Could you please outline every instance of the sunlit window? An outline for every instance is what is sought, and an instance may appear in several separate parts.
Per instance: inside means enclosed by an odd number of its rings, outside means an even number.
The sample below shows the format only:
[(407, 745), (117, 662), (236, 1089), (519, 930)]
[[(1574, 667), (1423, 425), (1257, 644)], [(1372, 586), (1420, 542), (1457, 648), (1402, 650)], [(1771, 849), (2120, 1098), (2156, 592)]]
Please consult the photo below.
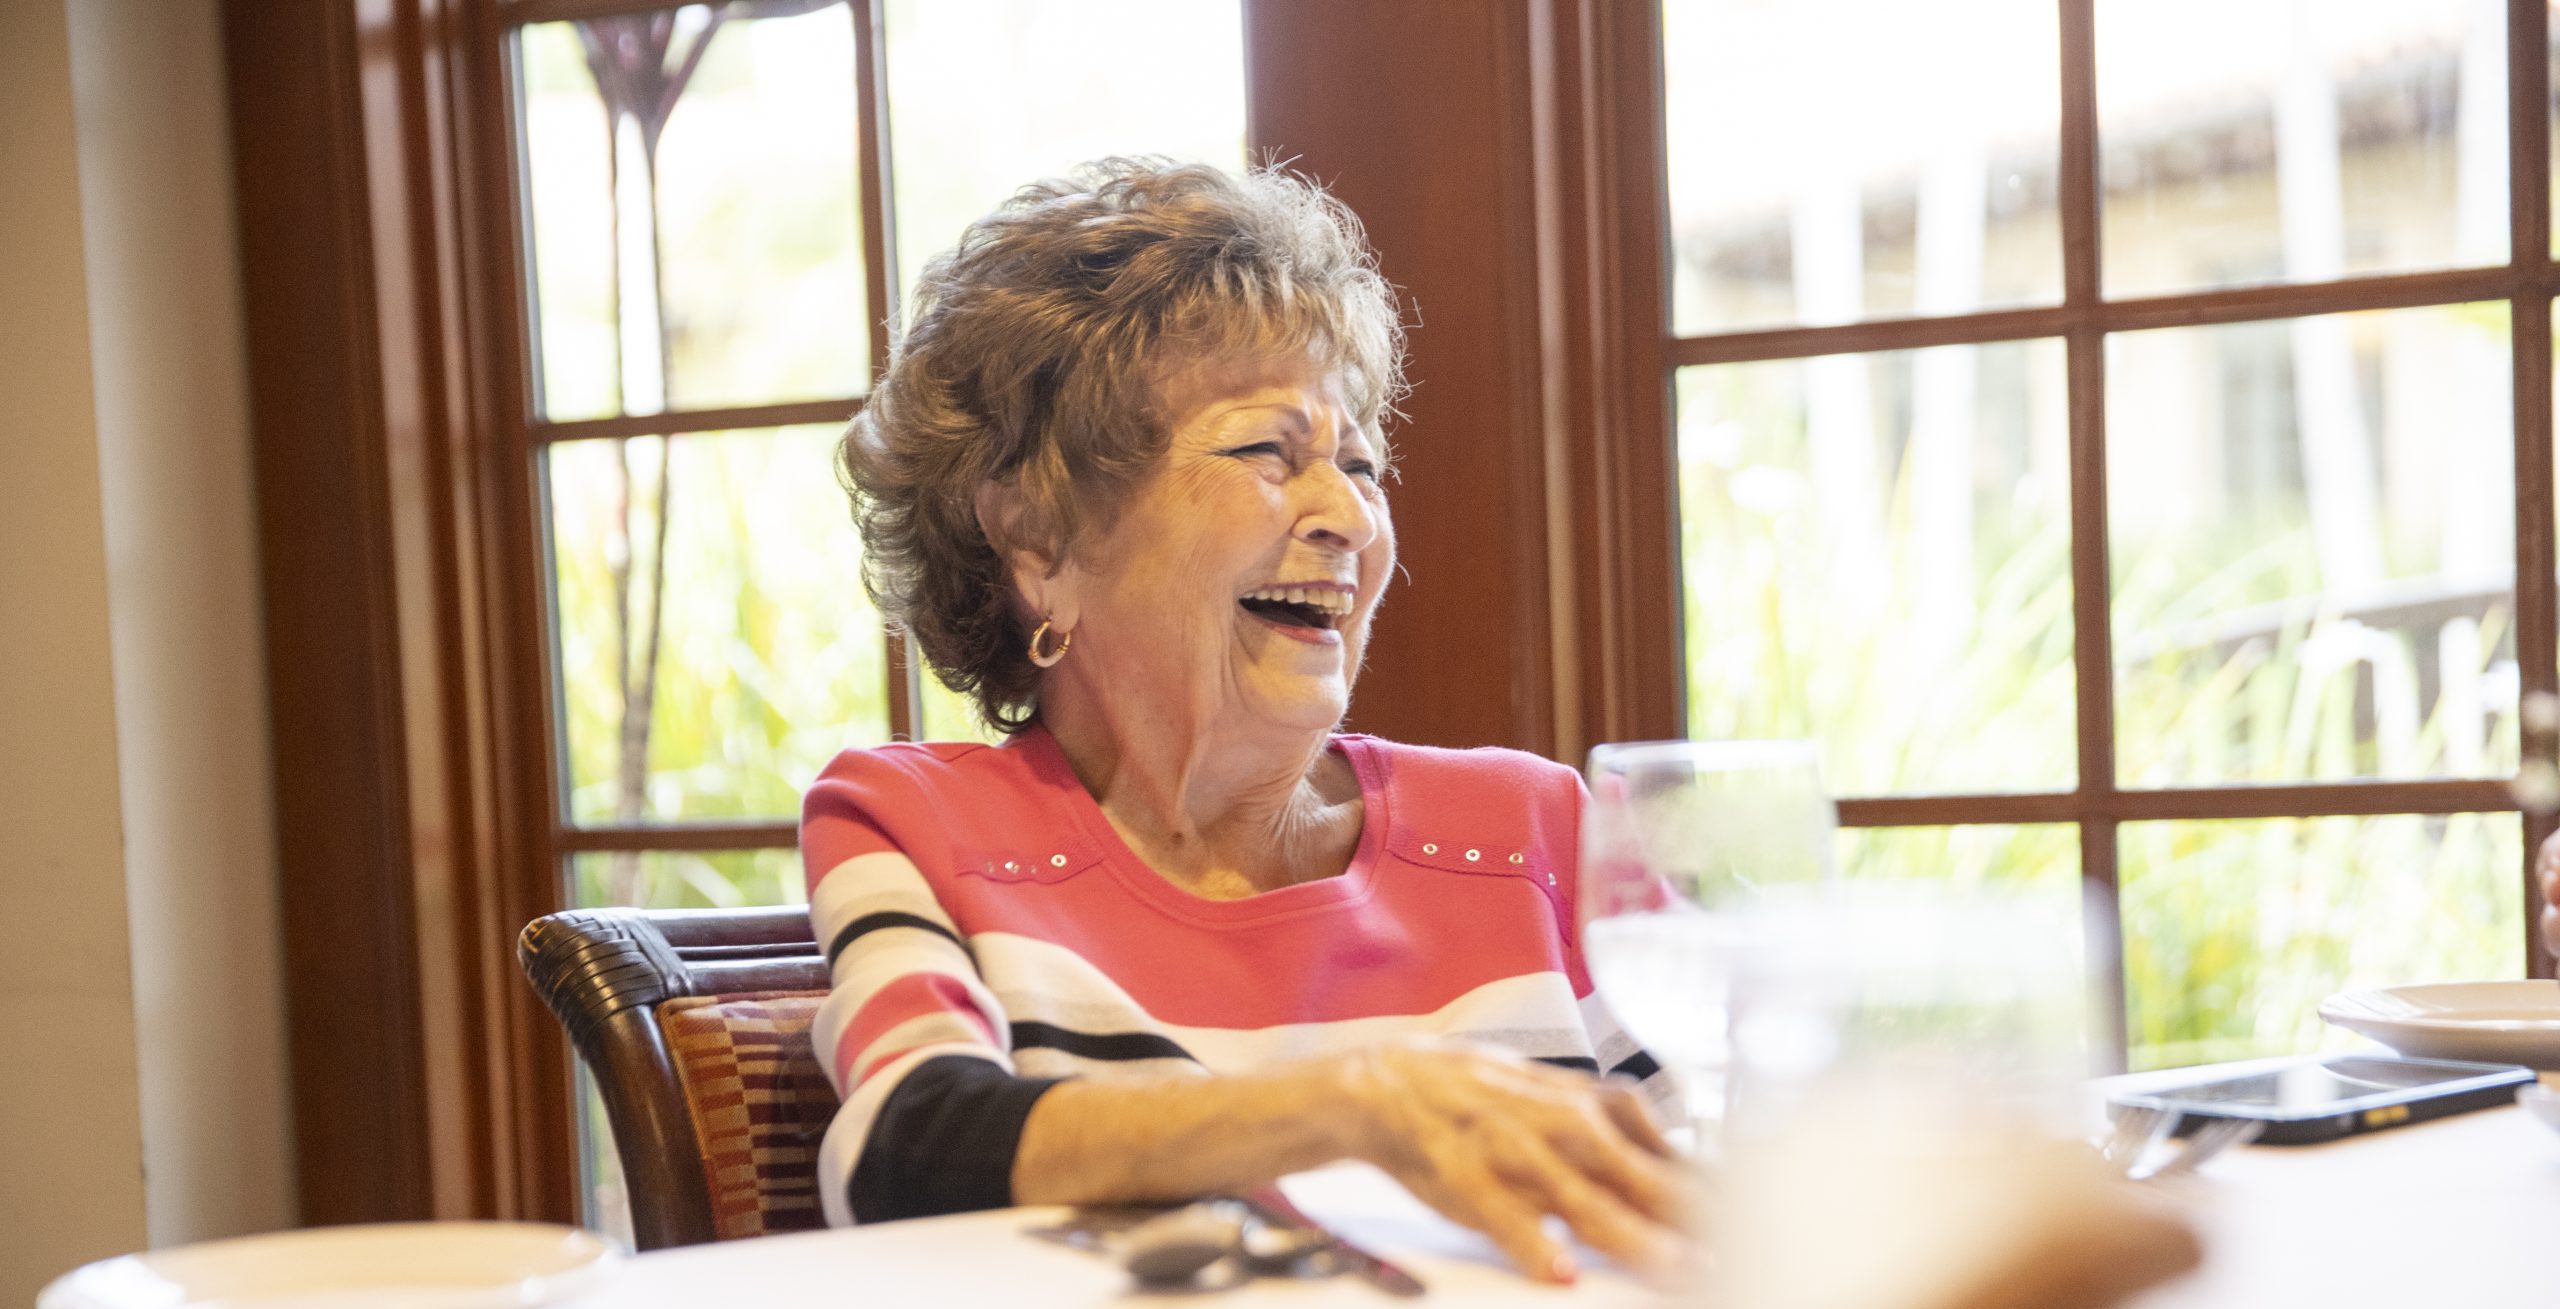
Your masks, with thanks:
[[(2521, 764), (2513, 320), (2541, 294), (2510, 268), (2507, 6), (2466, 0), (2095, 0), (2076, 49), (2049, 0), (1803, 5), (1780, 0), (1664, 0), (1665, 201), (1687, 722), (1693, 736), (1817, 738), (1852, 827), (1842, 853), (1853, 874), (2006, 881), (2112, 902), (2123, 934), (2090, 955), (2121, 1004), (2128, 1063), (2151, 1066), (2306, 1050), (2328, 1039), (2312, 1012), (2322, 994), (2358, 984), (2523, 972), (2520, 821), (2504, 786)], [(2067, 194), (2074, 150), (2093, 186)]]

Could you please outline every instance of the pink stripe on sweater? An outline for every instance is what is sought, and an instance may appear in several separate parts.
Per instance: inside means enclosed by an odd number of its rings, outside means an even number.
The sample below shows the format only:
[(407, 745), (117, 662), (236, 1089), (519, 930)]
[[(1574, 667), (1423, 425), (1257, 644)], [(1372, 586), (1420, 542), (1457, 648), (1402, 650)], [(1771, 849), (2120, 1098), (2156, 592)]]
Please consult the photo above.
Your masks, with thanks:
[[(834, 1076), (841, 1093), (849, 1096), (857, 1083), (851, 1082), (851, 1071), (873, 1045), (898, 1024), (937, 1012), (949, 1012), (966, 1019), (988, 1045), (1000, 1048), (991, 1025), (959, 980), (937, 973), (911, 973), (896, 978), (875, 991), (859, 1008), (836, 1043)], [(872, 1061), (873, 1071), (888, 1064), (887, 1060)]]

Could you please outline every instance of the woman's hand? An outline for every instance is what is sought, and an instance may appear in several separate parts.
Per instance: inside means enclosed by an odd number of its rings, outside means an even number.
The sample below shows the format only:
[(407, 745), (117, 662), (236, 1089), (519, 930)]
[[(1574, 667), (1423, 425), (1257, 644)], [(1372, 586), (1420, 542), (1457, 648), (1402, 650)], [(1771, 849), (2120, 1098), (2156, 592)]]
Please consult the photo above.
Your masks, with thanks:
[(1567, 1248), (1546, 1230), (1545, 1216), (1561, 1217), (1579, 1239), (1640, 1271), (1657, 1275), (1685, 1262), (1689, 1185), (1638, 1095), (1625, 1085), (1526, 1061), (1506, 1053), (1447, 1043), (1409, 1042), (1344, 1055), (1338, 1070), (1354, 1111), (1354, 1153), (1390, 1173), (1416, 1196), (1456, 1222), (1484, 1231), (1521, 1269), (1542, 1280), (1570, 1282), (1577, 1270)]
[(2545, 948), (2560, 955), (2560, 832), (2556, 832), (2540, 847), (2535, 863), (2535, 869), (2544, 905), (2540, 918), (2540, 926)]

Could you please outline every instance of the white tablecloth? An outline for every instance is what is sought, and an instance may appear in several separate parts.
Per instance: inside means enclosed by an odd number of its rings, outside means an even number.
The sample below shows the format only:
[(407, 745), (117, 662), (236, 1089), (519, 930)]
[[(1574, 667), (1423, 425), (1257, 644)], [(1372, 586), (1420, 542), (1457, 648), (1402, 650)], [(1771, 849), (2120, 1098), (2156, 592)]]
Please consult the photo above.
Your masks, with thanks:
[[(1060, 1220), (1066, 1209), (1032, 1207), (690, 1247), (644, 1255), (629, 1262), (610, 1290), (577, 1302), (576, 1309), (716, 1309), (802, 1305), (832, 1309), (922, 1305), (1033, 1307), (1205, 1302), (1200, 1294), (1144, 1294), (1108, 1259), (1024, 1235), (1024, 1229)], [(1639, 1305), (1654, 1301), (1637, 1283), (1609, 1268), (1586, 1268), (1576, 1288), (1545, 1287), (1514, 1275), (1487, 1241), (1442, 1219), (1373, 1168), (1348, 1164), (1286, 1179), (1283, 1189), (1310, 1214), (1418, 1276), (1434, 1302), (1475, 1306)], [(1320, 1279), (1262, 1279), (1215, 1302), (1250, 1300), (1254, 1305), (1384, 1305), (1405, 1303), (1347, 1275)]]
[(2521, 1306), (2560, 1303), (2560, 1138), (2515, 1107), (2466, 1114), (2313, 1146), (2248, 1147), (2216, 1160), (2180, 1189), (2192, 1199), (2209, 1248), (2201, 1273), (2142, 1300), (2142, 1309), (2290, 1309), (2432, 1309), (2436, 1306)]
[[(2311, 1147), (2254, 1147), (2228, 1153), (2177, 1186), (2207, 1237), (2205, 1271), (2143, 1298), (2142, 1309), (2434, 1309), (2438, 1306), (2529, 1306), (2560, 1301), (2560, 1138), (2514, 1108), (2474, 1113)], [(712, 1309), (725, 1306), (1084, 1305), (1200, 1299), (1196, 1296), (1142, 1296), (1104, 1259), (1024, 1236), (1024, 1228), (1059, 1218), (1059, 1209), (1019, 1209), (656, 1252), (632, 1260), (610, 1288), (580, 1302), (580, 1309)], [(1345, 1166), (1291, 1179), (1286, 1187), (1302, 1206), (1346, 1235), (1408, 1267), (1443, 1304), (1587, 1306), (1654, 1303), (1639, 1285), (1607, 1268), (1591, 1268), (1571, 1290), (1536, 1285), (1511, 1274), (1483, 1240), (1436, 1217), (1372, 1169)], [(1258, 1282), (1244, 1295), (1256, 1304), (1377, 1306), (1396, 1302), (1353, 1278)]]

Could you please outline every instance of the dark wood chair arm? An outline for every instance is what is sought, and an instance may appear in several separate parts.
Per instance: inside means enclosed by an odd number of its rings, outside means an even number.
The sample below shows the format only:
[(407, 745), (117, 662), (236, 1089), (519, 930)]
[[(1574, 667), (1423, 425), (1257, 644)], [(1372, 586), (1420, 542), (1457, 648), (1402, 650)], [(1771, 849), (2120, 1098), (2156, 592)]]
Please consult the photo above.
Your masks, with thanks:
[(616, 1142), (637, 1248), (647, 1250), (711, 1241), (717, 1235), (702, 1168), (699, 1140), (655, 1013), (658, 1003), (693, 991), (690, 971), (652, 919), (631, 911), (595, 910), (557, 913), (530, 923), (519, 938), (519, 961), (592, 1073)]

